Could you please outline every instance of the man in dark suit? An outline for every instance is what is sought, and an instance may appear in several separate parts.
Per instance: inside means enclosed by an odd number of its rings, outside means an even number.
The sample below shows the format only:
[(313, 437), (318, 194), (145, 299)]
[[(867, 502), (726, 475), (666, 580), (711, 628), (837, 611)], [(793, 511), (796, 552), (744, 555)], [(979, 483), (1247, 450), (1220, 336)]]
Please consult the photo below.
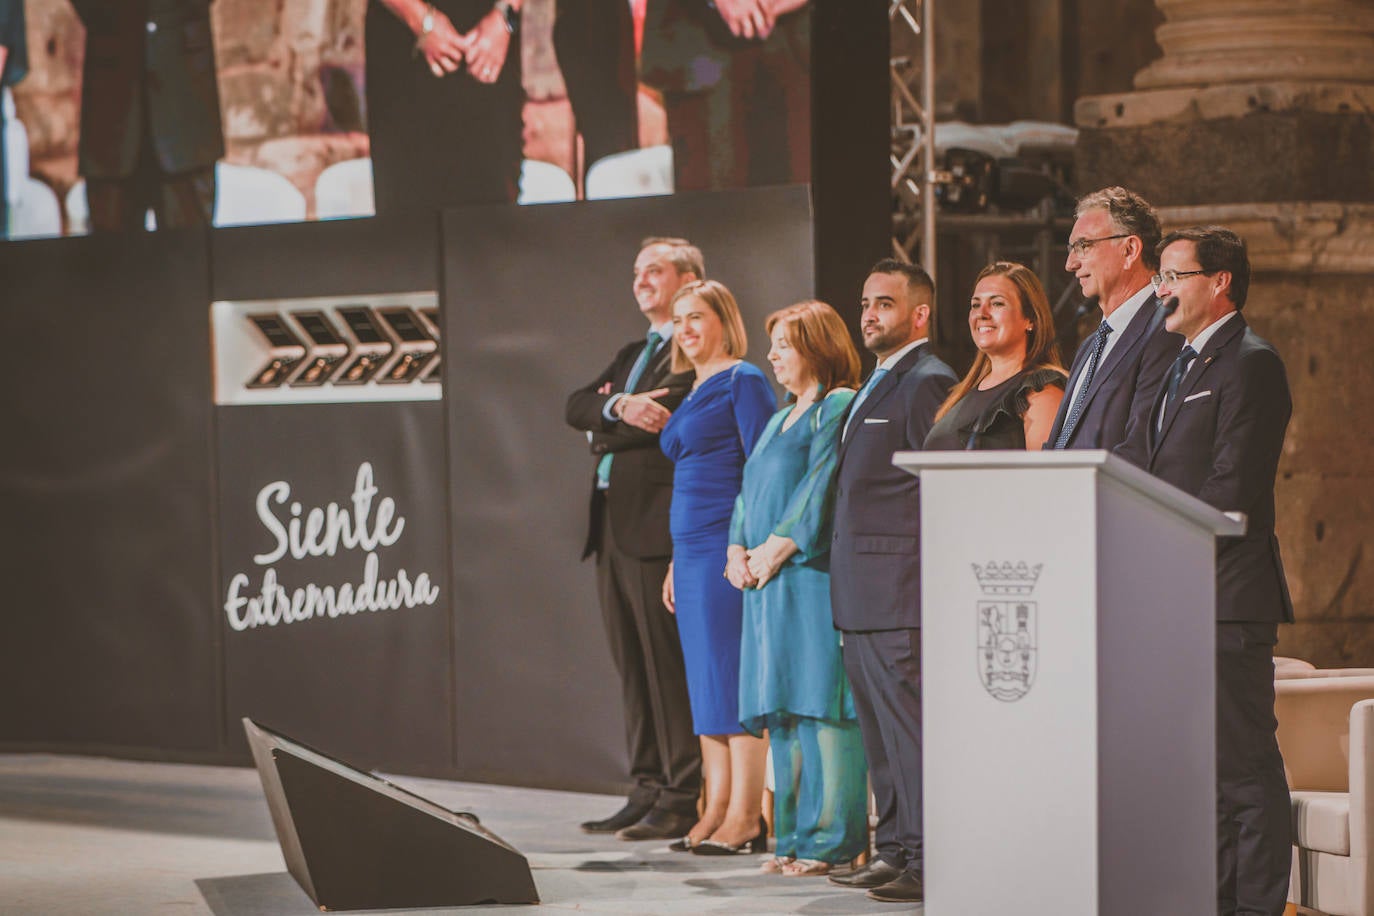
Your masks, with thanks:
[(921, 780), (919, 479), (893, 466), (892, 457), (897, 450), (921, 449), (937, 410), (957, 379), (952, 369), (932, 353), (927, 342), (934, 289), (930, 276), (918, 267), (889, 259), (875, 264), (863, 287), (861, 327), (864, 346), (877, 357), (877, 366), (854, 399), (840, 438), (831, 557), (831, 590), (834, 625), (842, 631), (843, 658), (864, 743), (879, 818), (876, 830), (877, 855), (864, 868), (829, 879), (835, 884), (869, 889), (869, 897), (907, 903), (923, 899), (922, 866), (923, 846)]
[(96, 232), (143, 229), (147, 209), (153, 209), (159, 228), (211, 224), (215, 201), (215, 164), (224, 152), (210, 16), (210, 0), (148, 0), (125, 2), (72, 0), (86, 30), (78, 169), (85, 178), (91, 229)]
[(696, 821), (696, 804), (700, 789), (700, 749), (692, 724), (681, 648), (675, 619), (660, 599), (672, 552), (668, 523), (674, 467), (659, 448), (659, 432), (691, 387), (692, 373), (671, 374), (672, 296), (685, 284), (705, 277), (701, 252), (684, 239), (654, 238), (644, 240), (634, 266), (634, 296), (650, 325), (649, 336), (627, 343), (600, 375), (568, 397), (566, 422), (587, 433), (598, 461), (592, 487), (589, 533), (582, 556), (596, 555), (599, 594), (610, 647), (621, 678), (633, 788), (624, 807), (610, 817), (581, 825), (588, 832), (615, 832), (623, 839), (681, 838)]
[(646, 0), (641, 68), (642, 81), (662, 93), (674, 156), (674, 177), (676, 191), (719, 189), (810, 181), (810, 13), (805, 0)]
[(1250, 270), (1245, 244), (1236, 234), (1219, 226), (1172, 232), (1161, 241), (1159, 296), (1179, 298), (1166, 327), (1185, 338), (1141, 435), (1150, 472), (1220, 510), (1244, 512), (1248, 528), (1243, 536), (1218, 539), (1216, 558), (1217, 663), (1218, 905), (1219, 914), (1280, 914), (1284, 910), (1290, 870), (1290, 800), (1275, 732), (1272, 653), (1279, 623), (1294, 619), (1275, 533), (1274, 482), (1292, 405), (1284, 366), (1273, 346), (1252, 332), (1240, 311), (1247, 298)]
[(1155, 249), (1161, 234), (1157, 213), (1142, 197), (1122, 187), (1109, 187), (1085, 196), (1078, 203), (1065, 266), (1076, 277), (1085, 296), (1096, 299), (1104, 317), (1096, 331), (1081, 343), (1075, 357), (1066, 389), (1045, 448), (1112, 449), (1141, 465), (1145, 459), (1124, 447), (1135, 424), (1148, 412), (1162, 379), (1182, 342), (1163, 330), (1164, 317), (1150, 279), (1158, 264)]

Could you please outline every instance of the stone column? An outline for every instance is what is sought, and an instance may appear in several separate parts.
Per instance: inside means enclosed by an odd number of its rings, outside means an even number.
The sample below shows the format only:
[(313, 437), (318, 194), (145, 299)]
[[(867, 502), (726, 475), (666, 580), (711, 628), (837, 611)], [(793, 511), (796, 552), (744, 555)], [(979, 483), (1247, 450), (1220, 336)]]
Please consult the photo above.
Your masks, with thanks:
[(1136, 74), (1134, 93), (1080, 98), (1074, 111), (1079, 128), (1078, 179), (1082, 191), (1117, 183), (1137, 190), (1159, 207), (1167, 228), (1203, 223), (1226, 224), (1246, 237), (1255, 274), (1245, 314), (1256, 331), (1276, 345), (1286, 362), (1295, 403), (1277, 483), (1278, 531), (1299, 622), (1281, 630), (1279, 651), (1324, 666), (1374, 666), (1374, 383), (1374, 52), (1374, 0), (1155, 0), (1166, 19), (1155, 34), (1164, 55)]

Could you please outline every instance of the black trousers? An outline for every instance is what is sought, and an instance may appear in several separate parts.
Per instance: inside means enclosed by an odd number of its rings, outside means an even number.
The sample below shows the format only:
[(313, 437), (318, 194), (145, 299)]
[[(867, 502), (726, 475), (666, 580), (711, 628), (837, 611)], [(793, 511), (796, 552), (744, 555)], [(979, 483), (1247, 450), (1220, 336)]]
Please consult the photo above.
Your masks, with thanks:
[(616, 543), (609, 513), (603, 501), (600, 523), (601, 543), (597, 556), (598, 591), (610, 649), (621, 678), (627, 741), (633, 784), (630, 801), (679, 814), (694, 815), (701, 786), (700, 744), (693, 728), (682, 652), (676, 620), (662, 603), (662, 586), (669, 564), (669, 558), (646, 560), (626, 554)]
[(724, 189), (811, 181), (809, 31), (803, 15), (762, 42), (738, 43), (723, 79), (712, 88), (694, 92), (664, 92), (664, 103), (674, 156), (675, 187), (677, 191)]
[(1217, 625), (1217, 731), (1218, 913), (1224, 916), (1281, 916), (1285, 906), (1291, 865), (1290, 798), (1275, 732), (1273, 650), (1277, 640), (1277, 624), (1236, 622)]
[(922, 799), (922, 728), (920, 670), (920, 630), (914, 628), (883, 631), (844, 631), (843, 636), (843, 660), (850, 684), (869, 768), (870, 781), (879, 817), (875, 834), (878, 857), (893, 866), (920, 874), (923, 856)]
[(145, 97), (143, 106), (144, 118), (138, 159), (132, 174), (121, 177), (86, 177), (86, 190), (91, 233), (140, 231), (145, 228), (147, 210), (153, 210), (158, 230), (212, 225), (216, 198), (215, 168), (213, 164), (179, 173), (164, 173), (154, 150), (155, 142), (147, 115), (149, 104)]

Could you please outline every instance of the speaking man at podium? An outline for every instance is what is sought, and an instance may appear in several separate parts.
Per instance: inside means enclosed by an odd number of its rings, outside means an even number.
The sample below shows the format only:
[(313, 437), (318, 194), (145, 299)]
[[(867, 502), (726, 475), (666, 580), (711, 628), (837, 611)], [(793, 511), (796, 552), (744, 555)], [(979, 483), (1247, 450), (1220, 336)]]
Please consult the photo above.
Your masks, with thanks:
[[(1155, 249), (1162, 233), (1156, 212), (1141, 196), (1121, 187), (1108, 187), (1082, 197), (1077, 204), (1065, 266), (1078, 280), (1083, 295), (1096, 301), (1104, 317), (1095, 332), (1083, 341), (1075, 355), (1066, 392), (1044, 448), (1050, 449), (1118, 449), (1128, 440), (1132, 425), (1147, 413), (1160, 383), (1183, 341), (1162, 331), (1163, 317), (1150, 279), (1159, 265)], [(1121, 448), (1122, 457), (1142, 465), (1143, 457)]]
[(1292, 404), (1284, 365), (1273, 346), (1252, 331), (1241, 313), (1247, 297), (1250, 269), (1244, 240), (1222, 227), (1199, 227), (1171, 233), (1161, 240), (1157, 296), (1179, 299), (1165, 326), (1185, 339), (1141, 432), (1150, 472), (1220, 510), (1244, 512), (1248, 520), (1246, 535), (1219, 539), (1216, 553), (1217, 693), (1218, 913), (1280, 915), (1284, 910), (1290, 870), (1290, 800), (1275, 732), (1272, 652), (1277, 640), (1277, 624), (1294, 620), (1275, 533), (1274, 482)]
[(877, 855), (864, 867), (848, 874), (830, 876), (832, 884), (867, 889), (870, 897), (897, 903), (923, 900), (922, 753), (920, 687), (920, 519), (918, 479), (893, 465), (894, 451), (921, 449), (937, 411), (958, 378), (950, 367), (931, 352), (928, 341), (934, 289), (930, 276), (919, 267), (887, 258), (874, 266), (863, 286), (861, 324), (864, 346), (877, 357), (877, 366), (854, 398), (840, 436), (830, 571), (834, 625), (842, 631), (842, 657), (851, 686), (878, 812), (876, 832)]

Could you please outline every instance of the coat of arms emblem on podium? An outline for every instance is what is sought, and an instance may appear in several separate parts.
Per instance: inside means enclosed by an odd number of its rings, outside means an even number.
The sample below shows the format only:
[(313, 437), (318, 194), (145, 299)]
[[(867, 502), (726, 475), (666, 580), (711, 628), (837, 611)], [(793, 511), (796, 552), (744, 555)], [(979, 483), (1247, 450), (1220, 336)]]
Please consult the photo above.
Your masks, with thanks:
[(1030, 599), (1043, 565), (1029, 566), (1024, 560), (1015, 564), (1008, 561), (1003, 563), (971, 564), (983, 595), (977, 604), (977, 661), (980, 678), (987, 692), (996, 699), (1007, 702), (1019, 700), (1031, 690), (1037, 666), (1036, 603)]

